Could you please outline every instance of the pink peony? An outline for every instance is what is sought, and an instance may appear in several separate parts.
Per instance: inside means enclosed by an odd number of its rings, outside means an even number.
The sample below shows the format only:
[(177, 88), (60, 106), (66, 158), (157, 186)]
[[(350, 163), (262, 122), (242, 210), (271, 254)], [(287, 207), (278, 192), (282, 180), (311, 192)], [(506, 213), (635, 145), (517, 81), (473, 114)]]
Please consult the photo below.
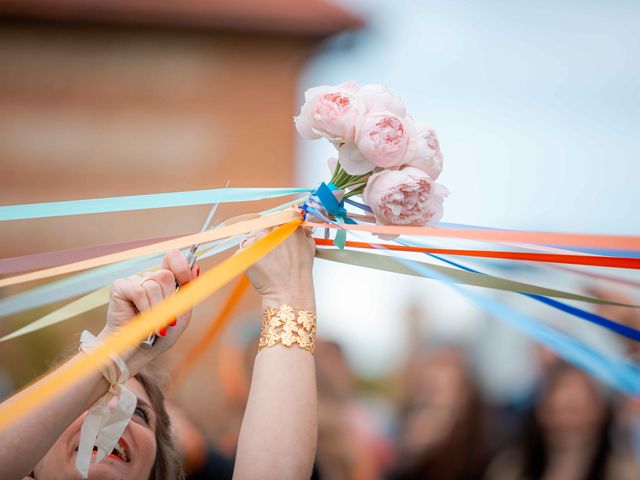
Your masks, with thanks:
[(401, 117), (391, 112), (384, 110), (375, 110), (359, 118), (356, 130), (356, 145), (364, 157), (375, 166), (386, 168), (398, 167), (407, 162), (408, 146), (414, 130), (413, 123), (410, 117)]
[(342, 168), (350, 175), (362, 175), (372, 171), (375, 167), (360, 151), (354, 143), (345, 143), (338, 149), (339, 157), (339, 162)]
[(423, 124), (416, 124), (416, 134), (414, 140), (410, 146), (411, 152), (409, 162), (405, 165), (421, 169), (426, 172), (433, 180), (437, 179), (441, 172), (443, 167), (443, 156), (441, 152), (438, 138), (436, 132)]
[(406, 167), (399, 170), (384, 170), (371, 176), (363, 193), (363, 198), (365, 202), (373, 211), (379, 223), (387, 225), (435, 225), (441, 218), (443, 214), (443, 200), (449, 193), (445, 187), (436, 183), (422, 170), (412, 167)]
[(406, 117), (406, 109), (400, 97), (393, 94), (383, 85), (379, 84), (369, 84), (363, 86), (358, 92), (358, 96), (363, 102), (368, 112), (376, 109), (383, 109), (402, 117)]
[(365, 108), (363, 102), (356, 96), (359, 86), (354, 82), (346, 82), (336, 86), (320, 86), (309, 89), (305, 92), (305, 101), (298, 116), (294, 117), (296, 128), (302, 137), (308, 139), (316, 139), (322, 136), (335, 143), (343, 143), (353, 141), (356, 123), (359, 116), (364, 113)]

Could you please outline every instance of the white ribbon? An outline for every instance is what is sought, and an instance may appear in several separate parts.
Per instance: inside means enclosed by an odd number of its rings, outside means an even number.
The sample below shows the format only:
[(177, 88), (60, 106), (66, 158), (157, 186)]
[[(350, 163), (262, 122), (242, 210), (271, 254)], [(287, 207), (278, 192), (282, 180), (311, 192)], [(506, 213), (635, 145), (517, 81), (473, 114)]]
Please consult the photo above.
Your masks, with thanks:
[[(137, 397), (122, 384), (128, 380), (129, 374), (126, 364), (122, 358), (116, 355), (111, 355), (114, 363), (107, 365), (100, 370), (110, 385), (109, 391), (98, 400), (89, 410), (82, 424), (79, 445), (76, 460), (76, 467), (84, 479), (88, 478), (88, 474), (94, 447), (97, 447), (96, 464), (101, 461), (112, 452), (127, 426), (135, 410), (137, 403)], [(86, 330), (82, 332), (80, 349), (85, 352), (98, 345), (98, 339)], [(112, 398), (117, 398), (117, 403), (113, 410), (108, 406)]]

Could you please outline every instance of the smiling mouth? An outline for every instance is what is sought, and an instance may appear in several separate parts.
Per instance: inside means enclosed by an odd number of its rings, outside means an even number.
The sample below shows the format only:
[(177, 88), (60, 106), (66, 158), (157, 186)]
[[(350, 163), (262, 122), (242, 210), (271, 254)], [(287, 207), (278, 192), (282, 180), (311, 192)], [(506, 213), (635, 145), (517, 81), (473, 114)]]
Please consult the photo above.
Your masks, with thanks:
[[(130, 460), (124, 447), (118, 442), (115, 447), (112, 451), (107, 457), (112, 458), (122, 462), (129, 463)], [(98, 450), (94, 445), (93, 454), (96, 454)], [(78, 448), (76, 447), (75, 451), (77, 452)]]
[[(128, 463), (129, 459), (124, 448), (123, 447), (120, 443), (117, 443), (115, 447), (109, 456), (109, 457), (114, 457), (119, 460)], [(94, 451), (96, 450), (94, 447)]]

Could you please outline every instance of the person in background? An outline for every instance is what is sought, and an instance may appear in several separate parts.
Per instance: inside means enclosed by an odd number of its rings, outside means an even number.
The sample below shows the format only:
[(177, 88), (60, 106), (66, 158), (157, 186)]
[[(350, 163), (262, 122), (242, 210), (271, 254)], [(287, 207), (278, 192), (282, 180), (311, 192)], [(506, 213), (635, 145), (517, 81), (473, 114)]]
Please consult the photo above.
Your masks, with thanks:
[(167, 409), (171, 421), (172, 431), (177, 452), (186, 475), (186, 480), (205, 480), (209, 479), (222, 480), (231, 480), (233, 475), (234, 459), (226, 457), (210, 442), (200, 430), (178, 406), (168, 402)]
[(391, 447), (387, 439), (381, 432), (378, 420), (358, 399), (355, 384), (356, 380), (338, 343), (326, 340), (319, 340), (316, 358), (319, 412), (318, 417), (318, 446), (314, 479), (341, 480), (367, 480), (379, 478), (390, 461)]
[[(628, 452), (634, 459), (636, 466), (640, 471), (640, 398), (624, 397), (618, 399), (616, 407), (613, 441), (617, 449)], [(636, 309), (603, 304), (596, 306), (596, 313), (621, 324), (640, 330), (640, 311)], [(620, 290), (600, 286), (591, 288), (587, 293), (601, 298), (625, 304), (637, 304), (632, 296)], [(623, 338), (626, 356), (636, 364), (640, 363), (640, 342), (627, 338)]]
[(612, 405), (602, 388), (589, 376), (580, 370), (561, 361), (550, 364), (543, 384), (538, 394), (533, 408), (529, 413), (519, 441), (515, 446), (507, 447), (497, 455), (486, 473), (485, 480), (628, 480), (640, 478), (628, 456), (621, 455), (612, 448), (610, 433), (613, 417)]
[(446, 480), (469, 480), (481, 478), (489, 458), (487, 432), (487, 411), (477, 386), (467, 367), (463, 352), (456, 347), (444, 347), (431, 354), (422, 353), (411, 359), (407, 381), (408, 395), (401, 417), (397, 445), (397, 466), (395, 472), (389, 477), (393, 480), (431, 479)]

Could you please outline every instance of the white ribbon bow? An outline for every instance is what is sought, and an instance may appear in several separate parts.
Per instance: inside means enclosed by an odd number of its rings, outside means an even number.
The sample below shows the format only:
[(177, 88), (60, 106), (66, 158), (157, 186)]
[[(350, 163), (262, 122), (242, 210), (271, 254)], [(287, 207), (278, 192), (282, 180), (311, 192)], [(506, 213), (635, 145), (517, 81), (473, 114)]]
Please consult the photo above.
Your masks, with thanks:
[[(98, 400), (89, 410), (82, 424), (79, 445), (76, 460), (76, 467), (84, 479), (88, 478), (88, 474), (94, 447), (98, 447), (95, 464), (101, 461), (112, 452), (127, 426), (135, 410), (137, 403), (137, 397), (122, 384), (128, 380), (129, 376), (128, 368), (122, 358), (116, 355), (111, 355), (114, 363), (100, 369), (102, 373), (110, 385), (109, 391)], [(86, 330), (81, 333), (81, 350), (87, 351), (96, 346), (99, 340)], [(113, 410), (108, 406), (113, 397), (117, 398), (117, 403)], [(119, 376), (117, 368), (120, 372)]]

